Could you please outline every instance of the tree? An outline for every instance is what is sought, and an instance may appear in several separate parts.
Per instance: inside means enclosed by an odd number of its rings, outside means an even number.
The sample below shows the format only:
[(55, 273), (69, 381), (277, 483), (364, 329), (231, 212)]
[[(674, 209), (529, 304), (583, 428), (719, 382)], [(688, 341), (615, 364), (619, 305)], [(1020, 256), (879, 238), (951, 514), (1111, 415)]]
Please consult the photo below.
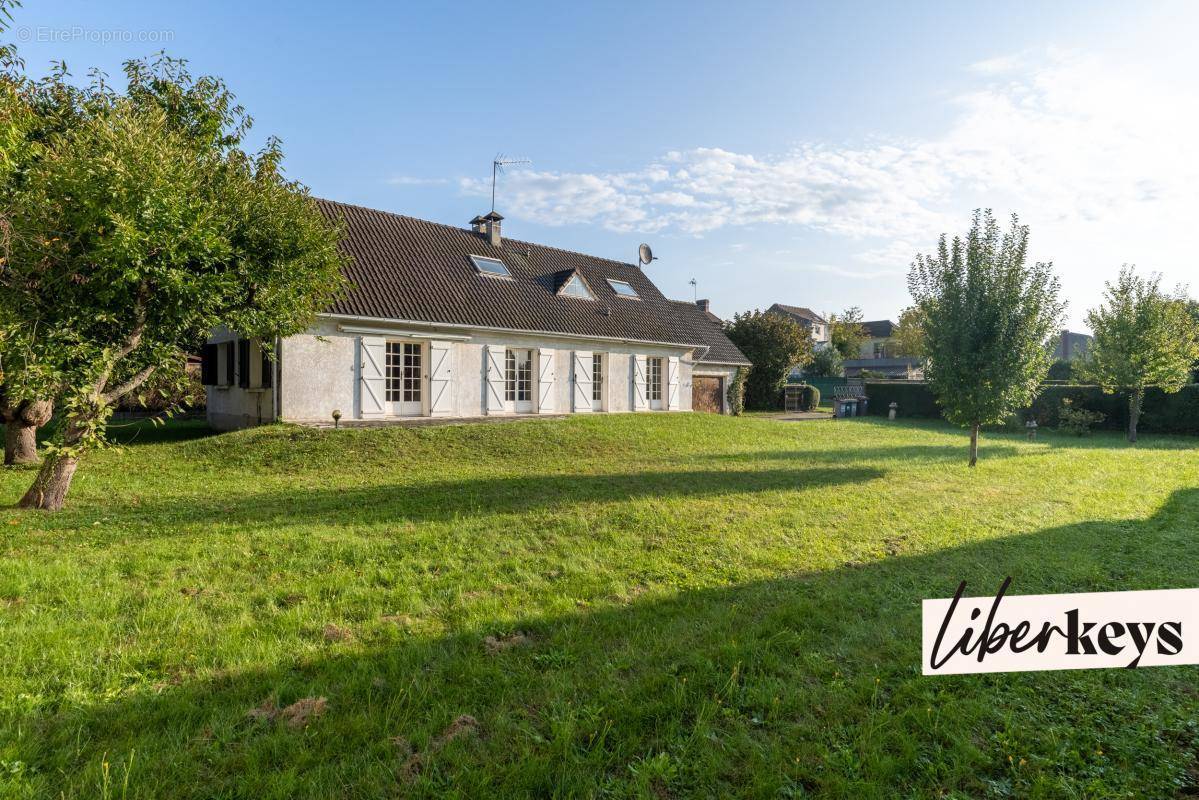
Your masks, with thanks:
[(1159, 288), (1160, 276), (1154, 275), (1146, 278), (1136, 275), (1134, 266), (1124, 265), (1115, 283), (1107, 283), (1102, 305), (1088, 312), (1087, 321), (1093, 335), (1086, 361), (1079, 366), (1080, 373), (1100, 386), (1107, 393), (1127, 391), (1129, 398), (1128, 442), (1137, 442), (1137, 428), (1146, 386), (1157, 386), (1168, 393), (1178, 392), (1190, 379), (1192, 366), (1199, 358), (1199, 326), (1189, 311), (1186, 297), (1180, 293), (1168, 295)]
[(812, 341), (808, 331), (792, 320), (781, 315), (755, 311), (736, 314), (732, 321), (725, 323), (725, 333), (748, 358), (753, 366), (746, 380), (745, 404), (749, 409), (766, 410), (778, 408), (785, 382), (791, 368), (809, 363), (812, 355)]
[(830, 346), (815, 351), (808, 366), (803, 369), (805, 374), (814, 377), (844, 377), (844, 371), (843, 361), (839, 352), (834, 348)]
[[(269, 339), (301, 332), (343, 286), (337, 227), (325, 221), (302, 185), (282, 178), (280, 145), (273, 138), (254, 156), (238, 147), (250, 121), (218, 79), (191, 79), (181, 62), (163, 57), (152, 63), (128, 63), (129, 90), (120, 96), (101, 83), (79, 96), (73, 123), (47, 136), (42, 152), (6, 205), (14, 232), (7, 267), (0, 275), (0, 336), (6, 341), (5, 388), (15, 401), (57, 397), (64, 417), (21, 507), (61, 509), (80, 458), (89, 450), (105, 444), (105, 426), (118, 400), (139, 390), (151, 376), (184, 382), (182, 351), (220, 325), (249, 338)], [(39, 84), (41, 93), (71, 94), (61, 73)]]
[(1058, 302), (1059, 284), (1050, 263), (1027, 264), (1029, 230), (1013, 215), (1010, 229), (1003, 235), (991, 212), (978, 210), (965, 240), (955, 236), (951, 245), (942, 234), (936, 255), (918, 255), (909, 275), (909, 288), (917, 306), (925, 310), (926, 379), (949, 421), (970, 428), (969, 466), (977, 463), (978, 435), (980, 425), (998, 423), (1018, 408), (1031, 404), (1052, 360), (1046, 344), (1059, 325), (1065, 303)]
[(847, 309), (840, 315), (833, 314), (829, 315), (829, 336), (830, 346), (838, 352), (842, 359), (855, 359), (861, 357), (861, 345), (870, 338), (869, 331), (862, 325), (863, 313), (859, 307), (854, 306)]
[(914, 358), (923, 358), (925, 354), (925, 312), (917, 305), (913, 305), (901, 311), (897, 324), (893, 330), (888, 350), (899, 356)]

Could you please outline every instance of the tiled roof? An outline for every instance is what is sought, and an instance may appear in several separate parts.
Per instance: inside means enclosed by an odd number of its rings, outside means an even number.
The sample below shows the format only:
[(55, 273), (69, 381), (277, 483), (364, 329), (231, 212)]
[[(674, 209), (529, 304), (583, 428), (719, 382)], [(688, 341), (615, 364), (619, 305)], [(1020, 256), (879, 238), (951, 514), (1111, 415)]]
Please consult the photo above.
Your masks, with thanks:
[(824, 323), (826, 320), (818, 314), (810, 309), (805, 307), (798, 307), (779, 303), (775, 303), (767, 311), (780, 312), (789, 316), (808, 322)]
[(888, 338), (892, 336), (895, 324), (889, 320), (879, 320), (875, 321), (866, 321), (861, 324), (867, 331), (871, 338)]
[(715, 363), (731, 365), (750, 366), (749, 360), (724, 333), (722, 321), (712, 313), (701, 309), (693, 303), (682, 301), (670, 301), (677, 306), (680, 314), (692, 320), (693, 328), (700, 344), (707, 347), (696, 352), (695, 360), (699, 363)]
[[(345, 275), (352, 285), (328, 312), (359, 317), (438, 323), (685, 345), (706, 345), (731, 357), (734, 353), (744, 359), (720, 329), (708, 322), (694, 305), (685, 313), (678, 303), (665, 298), (640, 267), (634, 265), (506, 238), (495, 248), (484, 235), (460, 228), (317, 198), (319, 209), (330, 219), (344, 219), (343, 250), (352, 258)], [(577, 270), (596, 297), (595, 301), (557, 293), (565, 276)], [(471, 263), (470, 255), (501, 259), (511, 273), (511, 279), (480, 274)], [(617, 296), (606, 279), (628, 282), (641, 299)]]

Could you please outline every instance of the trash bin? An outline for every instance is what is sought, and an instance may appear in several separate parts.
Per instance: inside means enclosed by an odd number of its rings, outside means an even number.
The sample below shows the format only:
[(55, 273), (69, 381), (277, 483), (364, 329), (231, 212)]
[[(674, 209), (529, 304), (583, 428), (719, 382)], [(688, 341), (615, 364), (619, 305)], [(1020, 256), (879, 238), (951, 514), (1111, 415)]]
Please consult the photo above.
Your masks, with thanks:
[(863, 396), (858, 399), (858, 414), (861, 416), (866, 416), (868, 412), (868, 397)]
[(858, 416), (858, 400), (855, 398), (850, 398), (848, 402), (849, 404), (849, 412), (846, 416), (854, 417)]
[(834, 401), (834, 418), (846, 418), (849, 414), (849, 401), (844, 398), (836, 398)]

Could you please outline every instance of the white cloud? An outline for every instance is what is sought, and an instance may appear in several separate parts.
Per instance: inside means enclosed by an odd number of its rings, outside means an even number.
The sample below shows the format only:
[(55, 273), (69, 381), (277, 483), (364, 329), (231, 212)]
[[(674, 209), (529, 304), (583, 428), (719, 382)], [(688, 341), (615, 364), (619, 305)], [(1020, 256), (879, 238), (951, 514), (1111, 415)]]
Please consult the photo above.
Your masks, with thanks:
[[(1038, 58), (1029, 52), (987, 59), (966, 69), (976, 86), (952, 99), (952, 122), (936, 135), (913, 140), (883, 138), (855, 147), (804, 141), (781, 155), (754, 155), (711, 146), (671, 152), (632, 172), (566, 173), (511, 170), (504, 178), (505, 214), (547, 224), (595, 223), (614, 231), (647, 233), (672, 231), (699, 236), (718, 229), (765, 224), (791, 226), (844, 242), (844, 262), (864, 268), (836, 267), (863, 278), (902, 273), (918, 250), (930, 249), (941, 231), (963, 231), (974, 206), (990, 206), (1001, 216), (1015, 209), (1033, 229), (1033, 255), (1086, 278), (1096, 291), (1076, 302), (1089, 302), (1122, 261), (1135, 261), (1147, 269), (1162, 269), (1176, 281), (1192, 270), (1190, 234), (1199, 211), (1199, 162), (1199, 98), (1191, 71), (1180, 69), (1177, 54), (1159, 64), (1140, 51), (1133, 61), (1051, 50)], [(486, 194), (485, 182), (463, 181), (466, 192)]]

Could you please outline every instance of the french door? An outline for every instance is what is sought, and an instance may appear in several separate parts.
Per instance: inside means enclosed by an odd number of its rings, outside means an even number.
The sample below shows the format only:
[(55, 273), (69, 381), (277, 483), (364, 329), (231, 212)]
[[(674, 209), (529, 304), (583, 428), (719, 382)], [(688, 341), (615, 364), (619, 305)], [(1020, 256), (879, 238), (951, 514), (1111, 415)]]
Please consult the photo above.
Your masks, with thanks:
[(508, 349), (506, 353), (505, 370), (505, 405), (509, 410), (519, 413), (528, 413), (533, 411), (532, 391), (533, 387), (533, 362), (532, 351), (527, 349)]
[(604, 383), (604, 354), (600, 353), (593, 353), (592, 358), (592, 382), (591, 386), (592, 398), (592, 411), (603, 411), (603, 401), (605, 388)]
[(422, 343), (388, 341), (386, 352), (386, 397), (389, 413), (398, 416), (420, 416), (423, 412), (424, 356)]
[(663, 396), (663, 365), (664, 359), (659, 357), (649, 357), (647, 361), (647, 397), (650, 409), (659, 410), (664, 409)]

